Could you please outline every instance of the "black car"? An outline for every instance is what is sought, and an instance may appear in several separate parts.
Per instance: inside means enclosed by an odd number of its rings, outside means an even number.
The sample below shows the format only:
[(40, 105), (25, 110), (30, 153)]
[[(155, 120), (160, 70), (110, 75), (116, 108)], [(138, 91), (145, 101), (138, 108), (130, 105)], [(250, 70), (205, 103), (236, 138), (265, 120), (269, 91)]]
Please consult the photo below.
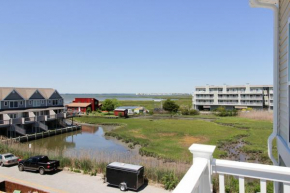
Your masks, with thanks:
[(106, 170), (106, 178), (109, 185), (117, 186), (119, 187), (121, 191), (125, 191), (129, 189), (137, 191), (144, 183), (144, 168), (143, 166), (127, 164), (124, 163), (114, 162), (107, 165)]
[(44, 172), (56, 171), (59, 166), (59, 161), (55, 160), (48, 160), (50, 159), (46, 156), (44, 156), (40, 155), (40, 156), (31, 157), (31, 158), (24, 160), (19, 161), (18, 165), (19, 171), (29, 170), (32, 171), (40, 171), (38, 172), (42, 175), (46, 173)]

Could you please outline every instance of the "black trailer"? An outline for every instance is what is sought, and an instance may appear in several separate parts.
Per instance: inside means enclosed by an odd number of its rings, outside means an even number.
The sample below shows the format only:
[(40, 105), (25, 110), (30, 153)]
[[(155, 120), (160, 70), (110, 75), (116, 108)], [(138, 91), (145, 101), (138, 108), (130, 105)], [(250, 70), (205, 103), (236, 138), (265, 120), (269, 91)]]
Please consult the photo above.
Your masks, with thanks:
[(135, 190), (135, 191), (139, 189), (144, 183), (144, 168), (143, 166), (127, 164), (124, 163), (114, 162), (107, 165), (106, 172), (106, 178), (109, 185), (118, 186), (122, 192), (128, 189)]

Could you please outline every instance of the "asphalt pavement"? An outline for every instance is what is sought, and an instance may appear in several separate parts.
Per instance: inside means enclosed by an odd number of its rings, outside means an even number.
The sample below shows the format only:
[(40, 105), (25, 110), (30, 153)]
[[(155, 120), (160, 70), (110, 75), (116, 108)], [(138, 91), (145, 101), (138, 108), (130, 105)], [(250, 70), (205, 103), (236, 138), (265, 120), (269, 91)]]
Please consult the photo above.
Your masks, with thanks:
[[(28, 171), (20, 172), (17, 166), (10, 167), (0, 167), (0, 181), (6, 180), (17, 183), (32, 187), (49, 192), (56, 193), (118, 193), (122, 192), (116, 187), (112, 187), (103, 182), (102, 176), (94, 176), (84, 175), (79, 173), (75, 173), (67, 171), (60, 171), (49, 174), (41, 175), (37, 172), (32, 172)], [(143, 193), (169, 193), (162, 188), (150, 185), (142, 187), (138, 192)], [(133, 192), (135, 191), (127, 191), (127, 193)]]

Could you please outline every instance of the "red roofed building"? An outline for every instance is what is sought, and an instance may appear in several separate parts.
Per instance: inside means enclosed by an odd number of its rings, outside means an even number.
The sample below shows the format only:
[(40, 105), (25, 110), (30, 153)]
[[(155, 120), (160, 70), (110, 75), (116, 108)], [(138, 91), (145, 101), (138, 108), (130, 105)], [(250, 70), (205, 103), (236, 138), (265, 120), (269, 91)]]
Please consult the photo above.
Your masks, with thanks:
[(93, 98), (75, 98), (75, 100), (71, 103), (67, 105), (66, 106), (68, 111), (81, 112), (85, 113), (89, 107), (92, 110), (90, 111), (95, 111), (100, 107), (99, 105), (99, 101), (97, 99)]

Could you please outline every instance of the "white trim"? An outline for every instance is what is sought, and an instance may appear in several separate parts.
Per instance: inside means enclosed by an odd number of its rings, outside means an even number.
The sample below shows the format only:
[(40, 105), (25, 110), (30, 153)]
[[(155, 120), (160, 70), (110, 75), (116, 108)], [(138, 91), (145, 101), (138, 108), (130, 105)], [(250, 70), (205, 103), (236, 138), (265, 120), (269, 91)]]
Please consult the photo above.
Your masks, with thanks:
[[(289, 43), (289, 37), (290, 37), (289, 35), (290, 31), (289, 27), (290, 23), (290, 17), (288, 17), (287, 28), (287, 34), (286, 34), (288, 37), (288, 45), (286, 49), (287, 49), (287, 83), (288, 81), (287, 88), (287, 101), (288, 117), (287, 122), (288, 128), (287, 137), (288, 135), (287, 140), (287, 144), (289, 149), (290, 147), (290, 131), (289, 118), (290, 112), (289, 107), (290, 99), (289, 101), (290, 95), (290, 84), (289, 77), (290, 79), (289, 71), (290, 67), (289, 54), (289, 49), (290, 51), (289, 46), (290, 46)], [(278, 133), (279, 135), (279, 130)]]

